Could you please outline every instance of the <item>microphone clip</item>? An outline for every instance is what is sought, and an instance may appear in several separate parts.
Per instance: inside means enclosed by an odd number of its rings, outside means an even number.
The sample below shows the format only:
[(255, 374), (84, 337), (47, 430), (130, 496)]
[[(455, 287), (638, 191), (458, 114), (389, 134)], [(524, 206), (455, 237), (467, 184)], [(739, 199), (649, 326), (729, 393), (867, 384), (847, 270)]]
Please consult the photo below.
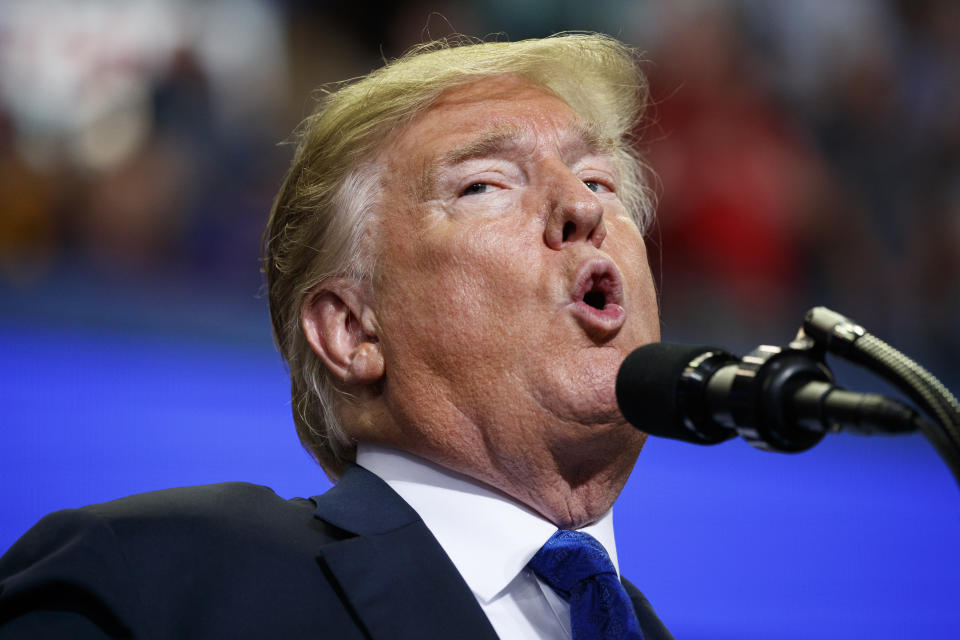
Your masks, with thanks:
[[(789, 348), (783, 349), (777, 346), (761, 345), (724, 371), (718, 372), (705, 391), (710, 395), (707, 404), (714, 408), (711, 416), (714, 421), (732, 429), (754, 447), (770, 451), (789, 452), (805, 451), (820, 442), (832, 425), (824, 424), (820, 403), (833, 388), (834, 377), (824, 362), (824, 355), (819, 349), (794, 343)], [(814, 386), (821, 393), (810, 393), (812, 383), (821, 383)]]

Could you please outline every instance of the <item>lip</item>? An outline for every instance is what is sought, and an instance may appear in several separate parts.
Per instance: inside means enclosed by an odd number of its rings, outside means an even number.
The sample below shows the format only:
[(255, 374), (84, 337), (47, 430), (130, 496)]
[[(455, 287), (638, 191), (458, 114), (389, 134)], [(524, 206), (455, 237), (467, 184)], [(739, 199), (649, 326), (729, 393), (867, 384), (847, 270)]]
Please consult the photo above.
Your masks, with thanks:
[[(623, 305), (623, 281), (618, 269), (611, 260), (603, 258), (596, 258), (586, 262), (579, 270), (571, 292), (571, 301), (568, 306), (581, 327), (593, 338), (599, 340), (609, 339), (615, 335), (624, 324), (626, 315)], [(602, 308), (596, 308), (597, 296), (602, 296)], [(590, 293), (593, 304), (588, 303), (585, 298)]]

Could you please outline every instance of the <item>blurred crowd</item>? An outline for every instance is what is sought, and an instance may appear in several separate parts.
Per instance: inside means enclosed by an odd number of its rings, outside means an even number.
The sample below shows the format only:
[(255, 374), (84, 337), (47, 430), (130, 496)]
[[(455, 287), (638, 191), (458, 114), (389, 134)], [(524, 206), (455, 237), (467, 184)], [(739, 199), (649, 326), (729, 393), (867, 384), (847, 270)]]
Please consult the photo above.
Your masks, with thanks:
[(660, 283), (665, 337), (747, 346), (791, 337), (807, 307), (823, 303), (862, 321), (869, 328), (956, 381), (960, 318), (960, 4), (951, 0), (872, 0), (777, 2), (758, 0), (594, 0), (588, 8), (571, 0), (403, 2), (212, 0), (207, 1), (10, 0), (0, 7), (0, 293), (48, 286), (66, 273), (149, 284), (156, 277), (248, 293), (259, 290), (258, 238), (291, 151), (281, 144), (312, 107), (311, 91), (322, 84), (362, 74), (416, 42), (454, 32), (516, 39), (572, 29), (605, 31), (644, 51), (653, 96), (648, 118), (636, 134), (656, 177), (660, 220), (650, 236), (651, 256)]
[(655, 108), (647, 133), (651, 162), (662, 183), (660, 215), (665, 330), (677, 318), (682, 330), (740, 336), (744, 342), (799, 324), (803, 309), (821, 303), (862, 321), (869, 329), (952, 375), (960, 352), (960, 121), (960, 2), (929, 0), (776, 3), (747, 0), (737, 3), (690, 3), (650, 10), (641, 42), (649, 43)]

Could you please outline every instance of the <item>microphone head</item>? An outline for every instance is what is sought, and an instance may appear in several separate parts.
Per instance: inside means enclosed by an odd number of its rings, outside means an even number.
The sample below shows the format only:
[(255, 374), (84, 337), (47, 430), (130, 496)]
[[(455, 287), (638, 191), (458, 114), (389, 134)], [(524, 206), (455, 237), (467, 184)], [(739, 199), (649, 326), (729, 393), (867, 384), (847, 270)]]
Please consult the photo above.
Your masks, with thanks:
[(723, 349), (699, 345), (685, 345), (666, 343), (652, 343), (634, 350), (622, 363), (616, 380), (616, 394), (619, 407), (626, 420), (642, 431), (652, 435), (702, 444), (714, 444), (735, 436), (734, 431), (715, 424), (699, 407), (703, 406), (700, 399), (706, 389), (709, 377), (723, 365), (738, 360)]

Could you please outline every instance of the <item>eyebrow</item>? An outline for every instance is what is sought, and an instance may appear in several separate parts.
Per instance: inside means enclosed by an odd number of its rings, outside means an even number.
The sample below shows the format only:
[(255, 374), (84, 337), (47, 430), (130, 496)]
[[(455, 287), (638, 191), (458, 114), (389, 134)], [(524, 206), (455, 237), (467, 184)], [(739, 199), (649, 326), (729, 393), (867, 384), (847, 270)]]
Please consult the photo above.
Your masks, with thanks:
[(437, 162), (433, 163), (435, 167), (453, 166), (475, 158), (490, 156), (503, 151), (512, 146), (517, 146), (523, 134), (521, 128), (514, 125), (499, 125), (483, 133), (479, 138), (458, 146), (444, 154)]
[(610, 155), (614, 154), (618, 146), (612, 138), (603, 135), (602, 128), (598, 124), (578, 118), (571, 123), (570, 127), (575, 137), (585, 143), (590, 152)]
[[(427, 162), (422, 175), (421, 186), (421, 194), (429, 193), (434, 184), (437, 172), (444, 167), (452, 167), (472, 159), (488, 157), (501, 153), (513, 146), (518, 146), (525, 130), (513, 124), (502, 124), (495, 126), (480, 134), (477, 138), (455, 147), (435, 160)], [(563, 137), (575, 140), (577, 144), (584, 144), (589, 152), (613, 155), (616, 145), (611, 138), (603, 136), (599, 125), (578, 118), (571, 121), (568, 127), (569, 134)]]

